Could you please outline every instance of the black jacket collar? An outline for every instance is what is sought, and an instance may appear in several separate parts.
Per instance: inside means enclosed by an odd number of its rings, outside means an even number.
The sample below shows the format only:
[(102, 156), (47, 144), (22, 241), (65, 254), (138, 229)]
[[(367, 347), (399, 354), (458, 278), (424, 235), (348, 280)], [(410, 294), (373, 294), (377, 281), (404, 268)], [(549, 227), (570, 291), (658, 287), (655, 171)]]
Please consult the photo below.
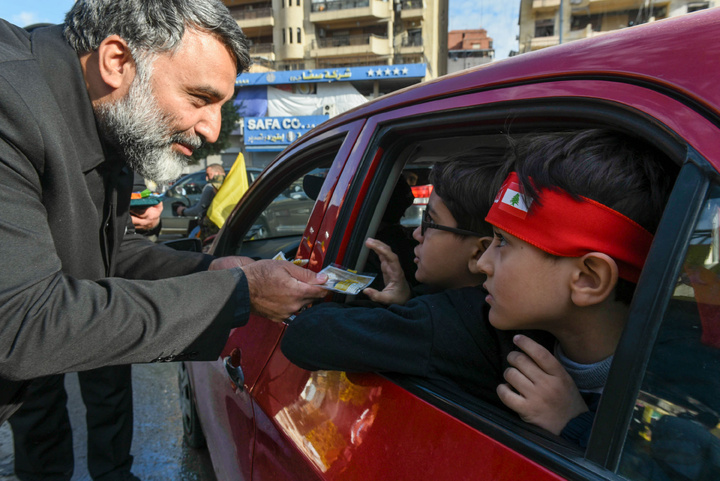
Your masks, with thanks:
[(33, 55), (38, 63), (47, 83), (62, 109), (62, 114), (71, 130), (79, 162), (83, 171), (88, 172), (106, 160), (97, 128), (91, 103), (77, 54), (63, 38), (61, 24), (51, 27), (35, 29), (31, 37)]

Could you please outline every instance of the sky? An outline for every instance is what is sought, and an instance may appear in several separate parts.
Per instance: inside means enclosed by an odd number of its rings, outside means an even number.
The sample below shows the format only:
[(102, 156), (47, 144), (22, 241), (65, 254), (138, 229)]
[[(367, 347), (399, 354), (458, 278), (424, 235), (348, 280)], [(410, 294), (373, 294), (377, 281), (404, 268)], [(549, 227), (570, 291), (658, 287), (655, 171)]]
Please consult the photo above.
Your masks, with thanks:
[[(493, 40), (496, 59), (506, 58), (511, 50), (517, 50), (519, 0), (449, 0), (449, 30), (474, 29), (484, 28)], [(63, 19), (65, 14), (73, 4), (75, 0), (0, 0), (0, 17), (23, 27), (36, 23), (60, 23)]]

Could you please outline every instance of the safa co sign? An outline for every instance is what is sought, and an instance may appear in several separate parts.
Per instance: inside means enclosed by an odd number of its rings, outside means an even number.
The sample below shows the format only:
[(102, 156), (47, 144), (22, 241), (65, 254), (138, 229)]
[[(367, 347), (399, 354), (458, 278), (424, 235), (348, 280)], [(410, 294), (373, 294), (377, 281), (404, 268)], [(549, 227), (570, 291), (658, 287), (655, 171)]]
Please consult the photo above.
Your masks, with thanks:
[(313, 128), (328, 119), (328, 115), (320, 115), (318, 116), (276, 117), (245, 117), (244, 120), (245, 129), (244, 134), (244, 142), (246, 146), (253, 147), (251, 146), (261, 147), (278, 146), (281, 151), (282, 149)]

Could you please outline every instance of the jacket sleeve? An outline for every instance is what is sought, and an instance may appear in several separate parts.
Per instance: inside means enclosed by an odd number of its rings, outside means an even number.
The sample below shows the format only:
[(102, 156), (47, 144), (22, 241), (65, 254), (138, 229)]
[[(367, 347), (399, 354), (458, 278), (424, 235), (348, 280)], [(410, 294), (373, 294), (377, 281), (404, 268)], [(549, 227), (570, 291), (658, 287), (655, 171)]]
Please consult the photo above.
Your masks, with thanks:
[(209, 255), (200, 253), (179, 251), (160, 244), (155, 244), (144, 236), (136, 233), (128, 217), (128, 228), (116, 257), (115, 275), (129, 279), (141, 279), (150, 280), (174, 277), (207, 270), (214, 257)]
[(432, 326), (431, 313), (422, 302), (412, 300), (403, 306), (395, 305), (385, 308), (348, 307), (344, 304), (330, 303), (320, 304), (299, 314), (287, 328), (281, 344), (282, 352), (296, 365), (309, 370), (339, 370), (359, 372), (385, 371), (424, 376), (428, 374), (432, 345)]
[[(49, 227), (47, 213), (41, 201), (44, 194), (35, 169), (13, 145), (0, 139), (0, 232), (0, 256), (3, 260), (3, 274), (0, 281), (0, 377), (13, 380), (28, 379), (50, 374), (91, 369), (107, 365), (191, 359), (208, 360), (216, 359), (225, 343), (230, 329), (245, 323), (249, 314), (247, 282), (241, 269), (197, 273), (161, 280), (131, 280), (112, 277), (93, 281), (80, 279), (65, 274)], [(198, 270), (207, 259), (203, 256), (195, 256)], [(199, 285), (206, 294), (197, 295)]]

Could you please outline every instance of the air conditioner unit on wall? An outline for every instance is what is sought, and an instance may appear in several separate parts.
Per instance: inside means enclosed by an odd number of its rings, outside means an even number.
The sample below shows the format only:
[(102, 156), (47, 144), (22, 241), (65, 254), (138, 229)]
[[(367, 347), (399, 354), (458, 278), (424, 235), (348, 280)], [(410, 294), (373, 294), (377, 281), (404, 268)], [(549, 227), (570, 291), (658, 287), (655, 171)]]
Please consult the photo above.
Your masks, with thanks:
[(333, 104), (324, 104), (322, 110), (323, 115), (327, 115), (330, 117), (337, 115), (337, 110), (335, 105)]

